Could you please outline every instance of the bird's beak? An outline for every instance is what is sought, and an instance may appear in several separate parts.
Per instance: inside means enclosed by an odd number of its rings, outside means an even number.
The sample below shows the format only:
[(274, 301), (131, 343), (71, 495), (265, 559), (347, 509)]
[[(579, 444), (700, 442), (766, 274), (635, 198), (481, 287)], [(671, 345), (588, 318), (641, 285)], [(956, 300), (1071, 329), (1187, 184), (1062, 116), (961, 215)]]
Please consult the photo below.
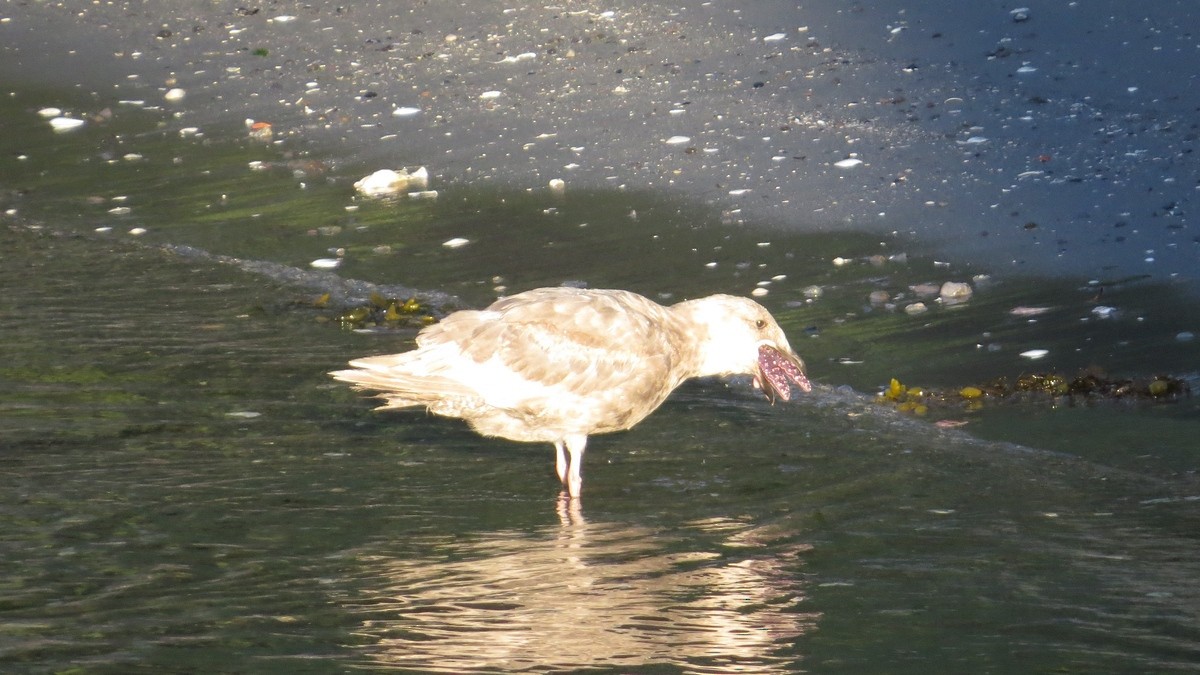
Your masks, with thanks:
[(772, 403), (777, 398), (787, 401), (791, 396), (791, 383), (805, 393), (812, 391), (812, 385), (805, 373), (805, 368), (801, 359), (789, 350), (781, 350), (769, 344), (762, 344), (759, 348), (757, 371), (754, 375), (756, 386), (762, 389)]

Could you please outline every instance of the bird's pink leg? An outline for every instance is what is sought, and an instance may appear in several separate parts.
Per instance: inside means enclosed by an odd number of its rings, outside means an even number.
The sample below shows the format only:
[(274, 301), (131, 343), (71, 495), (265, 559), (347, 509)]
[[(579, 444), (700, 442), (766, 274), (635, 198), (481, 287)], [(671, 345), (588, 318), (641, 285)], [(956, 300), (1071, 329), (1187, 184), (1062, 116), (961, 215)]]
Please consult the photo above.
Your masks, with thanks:
[(568, 461), (564, 441), (560, 440), (555, 442), (556, 457), (555, 464), (555, 469), (561, 483), (566, 485), (567, 481), (567, 477)]
[(571, 434), (564, 439), (567, 450), (570, 456), (566, 482), (570, 496), (574, 498), (580, 497), (582, 483), (581, 468), (584, 451), (586, 446), (587, 436), (582, 434)]

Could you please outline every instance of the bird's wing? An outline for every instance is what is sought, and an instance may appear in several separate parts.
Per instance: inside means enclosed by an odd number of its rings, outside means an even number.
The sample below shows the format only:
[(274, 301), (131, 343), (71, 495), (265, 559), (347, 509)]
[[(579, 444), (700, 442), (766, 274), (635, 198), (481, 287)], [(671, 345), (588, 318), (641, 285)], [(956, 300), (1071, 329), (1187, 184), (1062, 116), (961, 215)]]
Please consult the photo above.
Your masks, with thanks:
[(522, 380), (569, 394), (585, 396), (592, 391), (643, 387), (649, 382), (662, 386), (669, 373), (677, 348), (670, 336), (668, 310), (638, 295), (619, 291), (581, 291), (574, 289), (541, 289), (503, 299), (480, 312), (458, 312), (423, 332), (418, 342), (424, 347), (453, 342), (463, 354), (479, 364), (489, 364)]

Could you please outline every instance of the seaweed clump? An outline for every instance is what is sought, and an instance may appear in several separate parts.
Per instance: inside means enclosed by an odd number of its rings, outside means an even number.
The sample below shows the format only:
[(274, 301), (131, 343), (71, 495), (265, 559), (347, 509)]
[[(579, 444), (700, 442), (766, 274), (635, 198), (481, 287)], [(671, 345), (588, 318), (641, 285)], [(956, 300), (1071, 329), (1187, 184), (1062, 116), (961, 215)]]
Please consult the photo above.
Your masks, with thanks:
[(876, 403), (893, 406), (900, 411), (922, 416), (927, 414), (931, 408), (956, 408), (970, 411), (982, 409), (986, 403), (1013, 402), (1048, 403), (1055, 406), (1097, 403), (1107, 401), (1129, 400), (1155, 402), (1170, 402), (1189, 397), (1191, 393), (1190, 385), (1183, 379), (1168, 375), (1157, 375), (1151, 378), (1134, 379), (1110, 377), (1098, 369), (1088, 369), (1071, 378), (1054, 372), (1022, 374), (1013, 383), (1003, 377), (977, 384), (948, 389), (932, 389), (905, 385), (895, 378), (877, 396)]
[[(404, 328), (421, 327), (437, 322), (432, 309), (413, 297), (405, 299), (395, 298), (388, 298), (377, 292), (372, 292), (369, 297), (367, 303), (341, 308), (334, 316), (322, 315), (318, 320), (335, 321), (343, 328), (352, 330), (378, 328)], [(330, 293), (325, 293), (312, 302), (316, 309), (326, 309), (330, 301)]]

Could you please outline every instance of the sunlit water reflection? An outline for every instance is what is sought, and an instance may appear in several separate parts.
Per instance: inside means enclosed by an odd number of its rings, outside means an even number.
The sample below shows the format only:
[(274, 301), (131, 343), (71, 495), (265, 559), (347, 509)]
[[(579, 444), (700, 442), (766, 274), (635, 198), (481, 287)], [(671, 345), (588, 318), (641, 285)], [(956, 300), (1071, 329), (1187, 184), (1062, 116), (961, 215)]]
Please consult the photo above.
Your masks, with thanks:
[(559, 501), (560, 525), (531, 533), (496, 531), (481, 537), (445, 537), (421, 543), (433, 557), (363, 555), (364, 573), (379, 585), (376, 593), (347, 603), (364, 620), (361, 634), (378, 642), (365, 650), (382, 665), (454, 673), (483, 668), (513, 672), (556, 663), (558, 668), (636, 666), (651, 663), (675, 665), (689, 672), (776, 672), (791, 662), (794, 641), (813, 626), (817, 617), (803, 611), (804, 590), (798, 572), (800, 545), (773, 546), (755, 541), (755, 533), (744, 523), (715, 519), (687, 524), (689, 535), (627, 525), (589, 523), (577, 505)]

